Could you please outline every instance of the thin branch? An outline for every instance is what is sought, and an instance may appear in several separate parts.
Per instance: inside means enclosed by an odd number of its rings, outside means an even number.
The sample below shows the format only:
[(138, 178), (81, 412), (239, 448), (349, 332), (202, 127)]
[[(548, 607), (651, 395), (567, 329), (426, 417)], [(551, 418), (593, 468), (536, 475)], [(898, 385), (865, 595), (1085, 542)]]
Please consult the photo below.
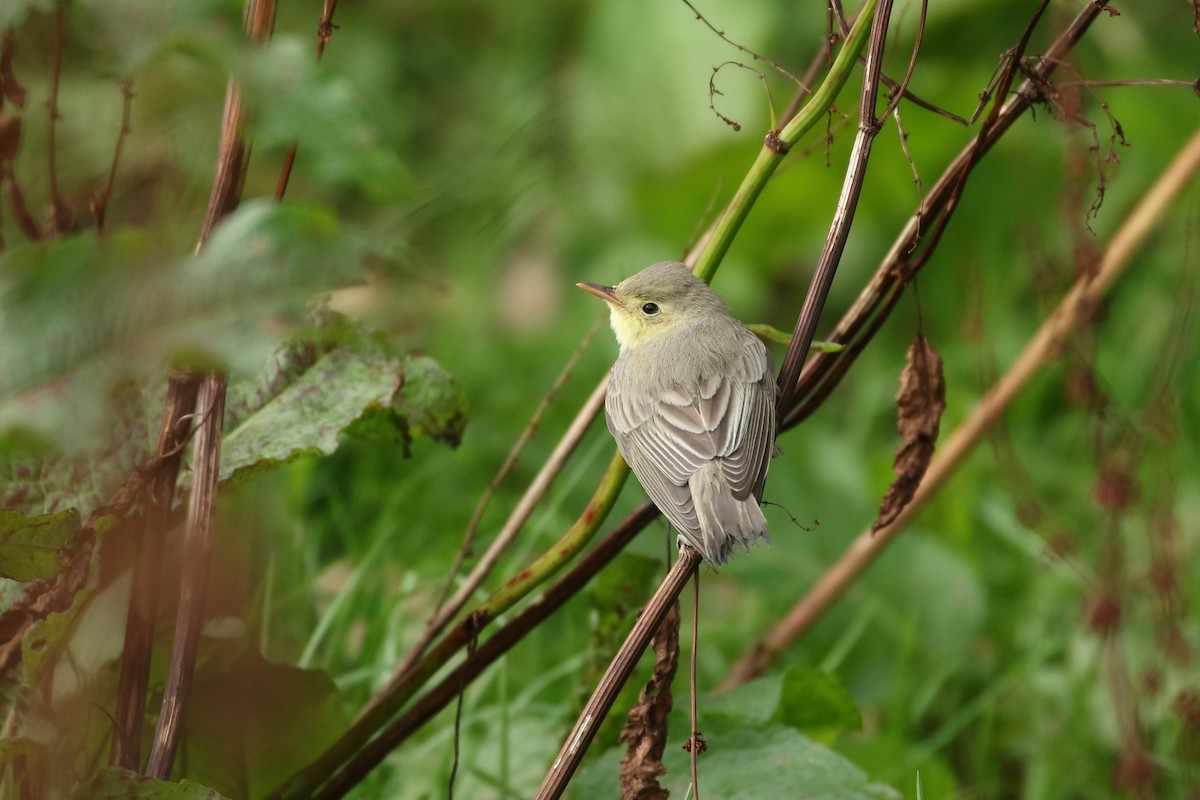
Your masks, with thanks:
[(702, 562), (700, 555), (688, 545), (682, 545), (679, 557), (643, 611), (580, 714), (576, 723), (534, 797), (534, 800), (556, 800), (562, 794), (621, 689), (628, 680), (642, 654), (670, 608)]
[(864, 9), (838, 54), (825, 80), (801, 112), (787, 122), (781, 131), (769, 131), (758, 156), (714, 227), (696, 261), (694, 272), (703, 279), (710, 280), (748, 215), (754, 203), (786, 153), (797, 143), (802, 136), (824, 117), (833, 100), (847, 80), (856, 58), (865, 41), (869, 29), (867, 12), (874, 9), (876, 0), (867, 0)]
[[(897, 110), (900, 100), (906, 95), (908, 86), (915, 68), (924, 35), (927, 13), (928, 0), (922, 0), (921, 4), (917, 30), (914, 39), (912, 52), (905, 73), (898, 86), (889, 85), (889, 103), (883, 112), (879, 114), (879, 120), (883, 120), (890, 116)], [(880, 73), (882, 78), (882, 71), (880, 67)]]
[[(333, 31), (340, 27), (333, 23), (333, 17), (336, 10), (337, 0), (325, 0), (323, 13), (318, 23), (316, 55), (320, 62), (327, 45), (332, 38)], [(298, 147), (298, 141), (293, 141), (287, 151), (277, 184), (274, 197), (277, 202), (282, 201), (289, 183)]]
[(1200, 132), (1194, 135), (1126, 219), (1109, 244), (1094, 274), (1081, 276), (1023, 350), (1006, 374), (993, 386), (954, 433), (937, 450), (911, 501), (891, 524), (877, 531), (865, 530), (775, 628), (740, 659), (717, 689), (728, 690), (762, 674), (782, 652), (799, 640), (876, 559), (952, 473), (1040, 368), (1055, 359), (1068, 335), (1102, 297), (1170, 207), (1172, 202), (1200, 170)]
[(745, 53), (755, 60), (763, 62), (767, 64), (778, 73), (796, 84), (801, 90), (810, 95), (812, 94), (805, 83), (777, 62), (750, 49), (732, 40), (722, 31), (718, 29), (688, 0), (682, 0), (694, 14), (696, 19), (700, 21), (723, 41), (740, 51)]
[(700, 606), (700, 577), (698, 571), (693, 574), (693, 608), (691, 646), (689, 664), (689, 708), (690, 732), (686, 748), (689, 754), (689, 762), (693, 800), (699, 800), (699, 786), (698, 763), (699, 756), (705, 749), (698, 723), (698, 665), (699, 631), (698, 619)]
[(816, 328), (848, 237), (863, 183), (872, 143), (881, 126), (875, 115), (875, 103), (878, 93), (878, 80), (891, 10), (891, 0), (882, 0), (875, 9), (868, 44), (859, 111), (859, 128), (830, 230), (795, 326), (792, 342), (785, 356), (778, 380), (780, 388), (779, 409), (788, 409), (795, 392), (796, 380), (814, 337)]
[(325, 49), (332, 38), (333, 31), (339, 28), (333, 23), (333, 19), (336, 9), (338, 0), (325, 0), (324, 5), (323, 13), (318, 25), (317, 50), (317, 56), (319, 60), (322, 57)]
[(234, 79), (230, 78), (227, 83), (216, 172), (212, 189), (196, 247), (196, 253), (201, 250), (211, 235), (217, 223), (236, 208), (239, 203), (248, 159), (248, 151), (241, 133), (243, 121), (242, 97), (240, 88)]
[(205, 582), (207, 578), (211, 532), (219, 474), (221, 441), (227, 380), (215, 374), (208, 374), (201, 387), (199, 409), (202, 416), (195, 440), (195, 476), (188, 511), (179, 602), (171, 660), (153, 745), (146, 772), (146, 776), (166, 780), (170, 774), (181, 731), (182, 716), (194, 675), (199, 638), (204, 619)]

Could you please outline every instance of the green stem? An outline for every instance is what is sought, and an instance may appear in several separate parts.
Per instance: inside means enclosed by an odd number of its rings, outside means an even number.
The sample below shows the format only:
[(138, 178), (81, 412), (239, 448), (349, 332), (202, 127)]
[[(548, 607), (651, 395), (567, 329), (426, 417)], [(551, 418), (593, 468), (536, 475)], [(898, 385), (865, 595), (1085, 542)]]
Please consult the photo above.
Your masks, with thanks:
[(844, 46), (839, 52), (825, 80), (801, 111), (778, 133), (772, 132), (718, 223), (697, 261), (694, 272), (704, 280), (710, 281), (762, 190), (790, 148), (826, 114), (834, 99), (847, 80), (866, 41), (877, 0), (867, 0), (848, 35)]

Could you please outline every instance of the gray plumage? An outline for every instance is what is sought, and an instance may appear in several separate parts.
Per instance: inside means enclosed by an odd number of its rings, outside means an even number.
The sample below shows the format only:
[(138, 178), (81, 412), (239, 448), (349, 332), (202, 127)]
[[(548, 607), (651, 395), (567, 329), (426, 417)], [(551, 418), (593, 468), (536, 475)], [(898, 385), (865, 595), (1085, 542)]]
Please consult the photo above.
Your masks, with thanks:
[(606, 421), (619, 449), (652, 500), (686, 541), (715, 566), (723, 564), (735, 544), (745, 549), (760, 537), (768, 539), (766, 521), (759, 504), (774, 443), (776, 390), (772, 358), (762, 342), (730, 314), (723, 301), (682, 263), (661, 261), (613, 287), (580, 284), (610, 303), (612, 325), (622, 349), (613, 367), (606, 402)]

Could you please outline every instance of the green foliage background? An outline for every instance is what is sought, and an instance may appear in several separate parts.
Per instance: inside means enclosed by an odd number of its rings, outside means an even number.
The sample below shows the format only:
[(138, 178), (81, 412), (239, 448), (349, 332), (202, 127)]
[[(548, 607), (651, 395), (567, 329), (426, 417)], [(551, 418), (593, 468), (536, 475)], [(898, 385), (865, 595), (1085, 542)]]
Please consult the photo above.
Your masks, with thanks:
[[(468, 424), (456, 449), (410, 428), (391, 436), (343, 434), (330, 448), (249, 477), (221, 495), (212, 616), (236, 620), (235, 644), (206, 640), (212, 658), (253, 674), (264, 660), (326, 672), (328, 697), (297, 678), (325, 735), (360, 707), (422, 632), (474, 506), (540, 401), (587, 333), (601, 327), (483, 516), (479, 537), (488, 541), (616, 353), (596, 303), (572, 287), (577, 280), (613, 282), (656, 260), (681, 257), (728, 198), (756, 154), (771, 117), (757, 76), (720, 63), (736, 59), (764, 71), (778, 112), (794, 87), (716, 37), (681, 2), (343, 3), (325, 57), (314, 59), (316, 4), (283, 4), (270, 45), (245, 43), (238, 3), (68, 2), (55, 159), (60, 186), (83, 229), (51, 242), (27, 243), (5, 205), (0, 273), (0, 417), (6, 459), (51, 453), (49, 486), (27, 513), (94, 506), (134, 462), (110, 458), (89, 472), (113, 427), (123, 388), (142, 384), (140, 446), (152, 442), (167, 363), (200, 351), (249, 386), (280, 341), (304, 325), (312, 297), (330, 292), (333, 309), (385, 334), (395, 352), (429, 357), (455, 378)], [(1194, 797), (1200, 782), (1200, 657), (1195, 616), (1200, 479), (1196, 232), (1199, 194), (1193, 185), (1175, 205), (1090, 324), (1008, 410), (1002, 428), (974, 453), (899, 541), (768, 677), (730, 697), (700, 698), (713, 788), (749, 784), (740, 797), (779, 796), (761, 776), (803, 732), (906, 796), (1057, 798), (1138, 796), (1138, 753), (1152, 766), (1154, 797)], [(918, 326), (944, 356), (949, 396), (943, 436), (962, 420), (1200, 122), (1195, 93), (1188, 87), (1125, 86), (1079, 90), (1084, 127), (1045, 105), (1019, 122), (975, 172), (932, 263), (827, 405), (781, 441), (767, 490), (773, 543), (702, 579), (699, 687), (711, 688), (870, 522), (891, 478), (896, 378)], [(575, 710), (661, 574), (668, 538), (661, 523), (648, 529), (590, 590), (552, 618), (465, 692), (456, 791), (470, 798), (528, 796), (551, 760)], [(857, 74), (821, 133), (796, 150), (760, 199), (713, 284), (742, 319), (791, 328), (831, 216), (856, 123)], [(893, 124), (881, 133), (826, 317), (840, 317), (921, 198), (913, 167), (927, 187), (974, 131), (904, 103), (909, 166)], [(1035, 6), (993, 1), (932, 3), (911, 90), (966, 117)], [(1139, 4), (1097, 20), (1059, 79), (1195, 78), (1197, 40), (1186, 3)], [(51, 200), (46, 104), (52, 76), (53, 3), (19, 0), (0, 11), (18, 41), (13, 71), (27, 92), (20, 148), (11, 166), (39, 220)], [(716, 0), (698, 8), (732, 39), (801, 73), (826, 30), (823, 11), (780, 2)], [(613, 448), (598, 422), (485, 588), (488, 592), (556, 541), (583, 508)], [(243, 205), (200, 258), (191, 255), (210, 187), (227, 75), (244, 87), (253, 149)], [(454, 713), (445, 711), (356, 790), (355, 797), (443, 797), (454, 754)], [(112, 163), (126, 79), (134, 97), (102, 237), (86, 209)], [(612, 721), (575, 790), (580, 797), (616, 796)], [(920, 8), (897, 7), (887, 69), (901, 75)], [(186, 778), (258, 797), (273, 784), (197, 770)], [(1082, 3), (1054, 0), (1032, 43), (1037, 53)], [(269, 204), (285, 150), (295, 140), (299, 154), (283, 206)], [(673, 752), (668, 786), (685, 795), (684, 758)], [(630, 511), (643, 495), (631, 481), (615, 514)], [(1115, 606), (1121, 622), (1104, 636), (1096, 620)], [(788, 704), (825, 706), (830, 714), (814, 721)], [(21, 477), (9, 471), (0, 488), (10, 502)], [(743, 127), (737, 134), (713, 115), (709, 101)], [(1089, 217), (1103, 172), (1103, 207)]]

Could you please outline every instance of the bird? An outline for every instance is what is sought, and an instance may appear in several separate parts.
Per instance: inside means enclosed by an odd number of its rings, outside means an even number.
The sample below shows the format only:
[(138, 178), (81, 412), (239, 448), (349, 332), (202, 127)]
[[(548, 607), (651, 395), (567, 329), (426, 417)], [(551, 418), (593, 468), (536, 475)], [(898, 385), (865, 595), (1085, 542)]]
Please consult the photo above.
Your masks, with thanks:
[(769, 543), (766, 521), (760, 503), (776, 435), (776, 388), (773, 360), (764, 343), (731, 314), (722, 299), (685, 264), (663, 260), (612, 286), (583, 282), (576, 285), (608, 302), (611, 325), (619, 345), (605, 400), (607, 426), (625, 460), (649, 496), (679, 534), (680, 540), (694, 548), (714, 568), (724, 564), (736, 546), (746, 551), (760, 538)]

